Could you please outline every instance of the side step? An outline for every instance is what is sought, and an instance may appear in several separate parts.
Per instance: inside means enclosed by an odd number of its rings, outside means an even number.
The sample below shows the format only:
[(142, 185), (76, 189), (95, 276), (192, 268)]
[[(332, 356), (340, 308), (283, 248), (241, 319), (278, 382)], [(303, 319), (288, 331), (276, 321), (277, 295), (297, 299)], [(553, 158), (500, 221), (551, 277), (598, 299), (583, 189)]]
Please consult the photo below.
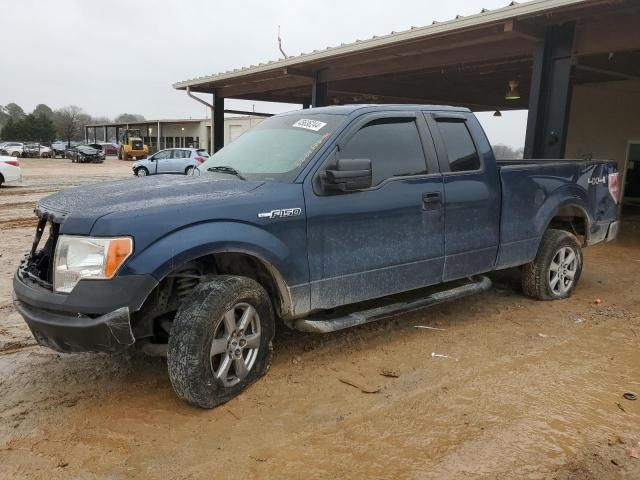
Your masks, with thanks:
[(300, 331), (311, 333), (328, 333), (375, 321), (398, 314), (412, 311), (486, 291), (491, 287), (492, 283), (488, 277), (481, 276), (476, 280), (471, 280), (470, 283), (434, 293), (428, 296), (408, 301), (403, 301), (365, 310), (359, 311), (328, 319), (299, 319), (293, 322), (293, 328)]

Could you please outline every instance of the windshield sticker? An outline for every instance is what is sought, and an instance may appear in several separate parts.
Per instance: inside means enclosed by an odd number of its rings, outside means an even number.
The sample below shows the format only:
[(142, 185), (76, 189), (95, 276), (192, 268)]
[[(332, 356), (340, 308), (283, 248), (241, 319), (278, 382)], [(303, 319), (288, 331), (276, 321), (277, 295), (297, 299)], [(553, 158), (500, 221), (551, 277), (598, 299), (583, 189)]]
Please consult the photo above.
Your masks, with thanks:
[(328, 124), (327, 123), (315, 120), (305, 119), (301, 119), (294, 123), (292, 127), (302, 128), (314, 131), (318, 131)]

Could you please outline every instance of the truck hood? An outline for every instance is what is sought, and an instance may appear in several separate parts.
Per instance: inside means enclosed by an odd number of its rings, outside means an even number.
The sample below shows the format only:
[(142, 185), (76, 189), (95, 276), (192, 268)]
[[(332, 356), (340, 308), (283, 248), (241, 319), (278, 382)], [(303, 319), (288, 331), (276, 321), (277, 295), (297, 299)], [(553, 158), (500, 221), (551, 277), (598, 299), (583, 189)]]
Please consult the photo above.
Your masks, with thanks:
[(64, 190), (44, 198), (37, 203), (35, 211), (39, 218), (45, 216), (57, 223), (65, 223), (63, 229), (75, 233), (88, 233), (93, 225), (99, 218), (112, 213), (132, 211), (138, 212), (154, 208), (199, 203), (203, 201), (222, 200), (242, 195), (258, 188), (264, 183), (231, 179), (220, 179), (213, 176), (203, 176), (199, 177), (168, 175), (159, 175), (150, 177), (98, 183)]

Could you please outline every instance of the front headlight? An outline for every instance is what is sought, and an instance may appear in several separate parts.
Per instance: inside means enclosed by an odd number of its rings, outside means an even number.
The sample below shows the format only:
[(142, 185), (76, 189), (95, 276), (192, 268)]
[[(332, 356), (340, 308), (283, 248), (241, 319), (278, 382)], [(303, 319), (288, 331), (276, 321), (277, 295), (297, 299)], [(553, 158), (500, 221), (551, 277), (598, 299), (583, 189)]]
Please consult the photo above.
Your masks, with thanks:
[(133, 244), (132, 239), (127, 237), (119, 238), (98, 238), (61, 235), (58, 239), (54, 259), (54, 290), (57, 292), (70, 293), (81, 279), (109, 279), (113, 277), (120, 267), (133, 251)]

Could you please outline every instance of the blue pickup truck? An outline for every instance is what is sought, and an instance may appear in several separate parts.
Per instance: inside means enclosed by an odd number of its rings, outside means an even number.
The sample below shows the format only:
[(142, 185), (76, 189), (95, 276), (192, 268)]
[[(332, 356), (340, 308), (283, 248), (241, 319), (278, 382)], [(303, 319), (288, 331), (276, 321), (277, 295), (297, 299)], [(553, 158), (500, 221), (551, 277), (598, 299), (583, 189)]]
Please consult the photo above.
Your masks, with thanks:
[(521, 266), (523, 293), (541, 301), (570, 297), (582, 273), (582, 248), (617, 236), (618, 173), (614, 162), (553, 160), (497, 162), (481, 126), (471, 112), (464, 108), (398, 105), (370, 106), (338, 106), (297, 111), (269, 118), (208, 159), (189, 177), (160, 176), (103, 183), (62, 191), (40, 200), (34, 210), (39, 220), (33, 244), (14, 276), (14, 303), (39, 343), (62, 352), (117, 352), (133, 346), (153, 355), (166, 355), (170, 380), (178, 397), (206, 409), (227, 401), (265, 373), (270, 364), (276, 319), (305, 332), (330, 332), (486, 290), (491, 282), (483, 273)]

